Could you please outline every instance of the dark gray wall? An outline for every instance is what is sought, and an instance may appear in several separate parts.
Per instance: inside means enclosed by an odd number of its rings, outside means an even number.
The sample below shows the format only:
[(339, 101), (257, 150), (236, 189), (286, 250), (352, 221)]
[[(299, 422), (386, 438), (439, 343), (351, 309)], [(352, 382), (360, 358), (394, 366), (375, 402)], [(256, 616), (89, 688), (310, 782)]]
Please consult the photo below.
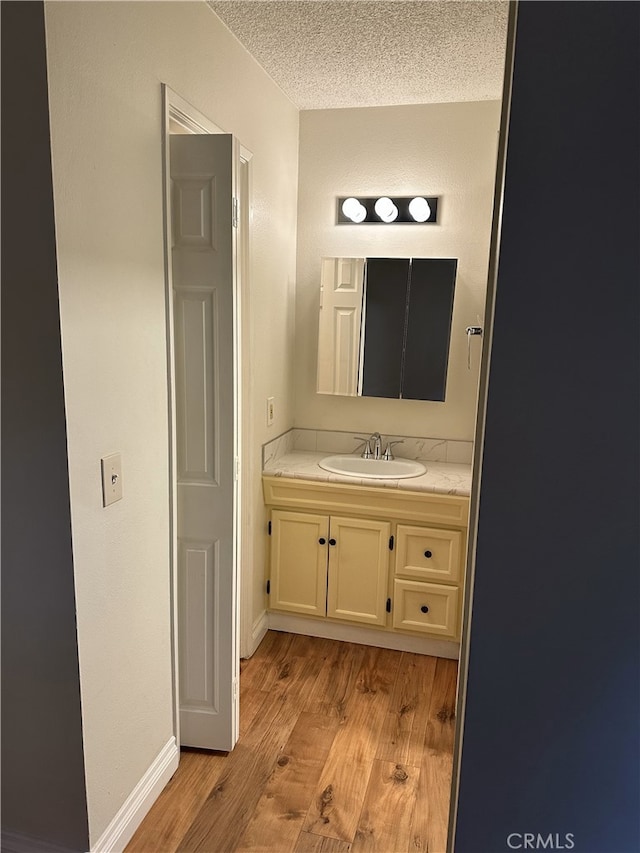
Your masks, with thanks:
[(524, 2), (519, 5), (512, 106), (481, 495), (467, 706), (455, 853), (495, 853), (524, 844), (524, 832), (543, 835), (543, 841), (582, 853), (636, 853), (639, 849), (639, 549), (640, 245), (639, 195), (640, 11), (639, 3)]
[(37, 2), (2, 2), (2, 596), (2, 849), (6, 851), (89, 850), (81, 719), (65, 424), (49, 135), (43, 3)]

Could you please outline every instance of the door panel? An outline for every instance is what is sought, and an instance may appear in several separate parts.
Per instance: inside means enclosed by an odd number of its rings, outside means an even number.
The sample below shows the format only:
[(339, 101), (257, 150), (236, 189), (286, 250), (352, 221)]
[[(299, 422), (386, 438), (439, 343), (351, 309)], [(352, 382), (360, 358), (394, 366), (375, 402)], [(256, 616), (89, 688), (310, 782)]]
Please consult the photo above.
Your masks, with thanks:
[(231, 750), (237, 738), (237, 704), (233, 693), (238, 674), (234, 540), (235, 487), (234, 476), (234, 314), (232, 205), (233, 201), (233, 141), (230, 135), (170, 136), (172, 204), (172, 272), (174, 291), (175, 388), (177, 427), (177, 452), (178, 620), (179, 624), (180, 744), (219, 750)]
[(369, 624), (382, 625), (386, 623), (386, 601), (389, 555), (390, 523), (361, 519), (340, 518), (331, 516), (330, 537), (329, 556), (327, 615), (332, 617), (352, 620)]
[(176, 372), (180, 394), (176, 396), (177, 422), (178, 477), (183, 484), (189, 482), (213, 483), (216, 479), (215, 461), (217, 447), (214, 419), (215, 409), (213, 396), (216, 361), (213, 347), (219, 336), (214, 328), (217, 312), (215, 301), (215, 292), (193, 290), (180, 288), (175, 292), (174, 305)]
[(353, 396), (357, 394), (358, 365), (359, 358), (364, 268), (364, 258), (325, 258), (322, 262), (318, 357), (318, 392)]
[(180, 626), (179, 641), (184, 652), (184, 665), (180, 671), (182, 704), (195, 709), (217, 704), (210, 693), (216, 682), (215, 671), (215, 657), (211, 652), (213, 645), (213, 592), (219, 577), (219, 562), (214, 543), (195, 543), (182, 540), (180, 547), (180, 557), (183, 570), (180, 576), (180, 596), (186, 611), (193, 617), (188, 624), (184, 620)]

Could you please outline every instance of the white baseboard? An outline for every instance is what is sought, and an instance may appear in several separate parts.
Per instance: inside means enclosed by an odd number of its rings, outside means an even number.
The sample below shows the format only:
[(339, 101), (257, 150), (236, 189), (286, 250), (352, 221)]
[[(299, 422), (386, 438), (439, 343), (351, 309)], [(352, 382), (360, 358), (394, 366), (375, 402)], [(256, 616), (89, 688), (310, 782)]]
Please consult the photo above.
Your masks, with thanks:
[(268, 615), (266, 610), (263, 610), (262, 612), (254, 622), (252, 627), (250, 648), (246, 657), (248, 658), (252, 656), (260, 644), (266, 633), (269, 627)]
[(451, 659), (459, 659), (459, 642), (427, 638), (375, 630), (364, 626), (362, 627), (334, 622), (316, 620), (290, 614), (268, 612), (268, 625), (270, 629), (324, 638), (345, 641), (395, 650), (422, 654)]
[(177, 769), (179, 761), (179, 750), (173, 735), (145, 773), (95, 845), (92, 845), (91, 853), (121, 853), (130, 840), (155, 801)]

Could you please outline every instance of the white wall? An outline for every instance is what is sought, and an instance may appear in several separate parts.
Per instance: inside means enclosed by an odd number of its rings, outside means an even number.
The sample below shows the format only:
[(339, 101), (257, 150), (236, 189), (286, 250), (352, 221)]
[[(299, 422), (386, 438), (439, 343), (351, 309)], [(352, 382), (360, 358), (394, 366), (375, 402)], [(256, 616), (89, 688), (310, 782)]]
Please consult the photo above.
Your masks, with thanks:
[[(469, 440), (473, 439), (480, 354), (480, 339), (473, 340), (472, 371), (467, 370), (467, 342), (464, 330), (483, 316), (500, 111), (500, 102), (488, 102), (311, 111), (301, 112), (296, 315), (296, 387), (295, 426), (301, 427), (387, 433)], [(324, 256), (388, 256), (455, 257), (459, 259), (456, 287), (446, 402), (334, 397), (315, 394), (320, 258)], [(415, 193), (440, 196), (437, 226), (335, 226), (336, 196), (388, 194), (407, 195)]]
[[(293, 356), (298, 112), (202, 2), (48, 2), (46, 16), (54, 184), (69, 455), (73, 541), (90, 834), (94, 844), (172, 733), (170, 647), (168, 437), (162, 200), (161, 85), (163, 81), (251, 150), (253, 204), (251, 289), (251, 407), (245, 415), (251, 419), (252, 513), (256, 586), (255, 615), (262, 609), (263, 533), (259, 444), (293, 425)], [(116, 450), (122, 452), (124, 500), (106, 509), (101, 506), (99, 457)], [(266, 429), (265, 397), (277, 397), (276, 424)]]

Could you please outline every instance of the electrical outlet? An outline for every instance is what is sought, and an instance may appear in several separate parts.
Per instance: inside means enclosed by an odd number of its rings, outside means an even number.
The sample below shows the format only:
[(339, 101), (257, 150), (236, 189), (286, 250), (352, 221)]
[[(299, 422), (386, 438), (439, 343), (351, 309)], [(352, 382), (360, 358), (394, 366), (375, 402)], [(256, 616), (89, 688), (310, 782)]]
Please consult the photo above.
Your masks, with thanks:
[(267, 397), (267, 426), (274, 424), (275, 412), (275, 408), (274, 397)]
[(118, 452), (104, 457), (101, 460), (103, 503), (104, 507), (122, 499), (123, 494), (122, 489), (122, 471), (121, 456)]

